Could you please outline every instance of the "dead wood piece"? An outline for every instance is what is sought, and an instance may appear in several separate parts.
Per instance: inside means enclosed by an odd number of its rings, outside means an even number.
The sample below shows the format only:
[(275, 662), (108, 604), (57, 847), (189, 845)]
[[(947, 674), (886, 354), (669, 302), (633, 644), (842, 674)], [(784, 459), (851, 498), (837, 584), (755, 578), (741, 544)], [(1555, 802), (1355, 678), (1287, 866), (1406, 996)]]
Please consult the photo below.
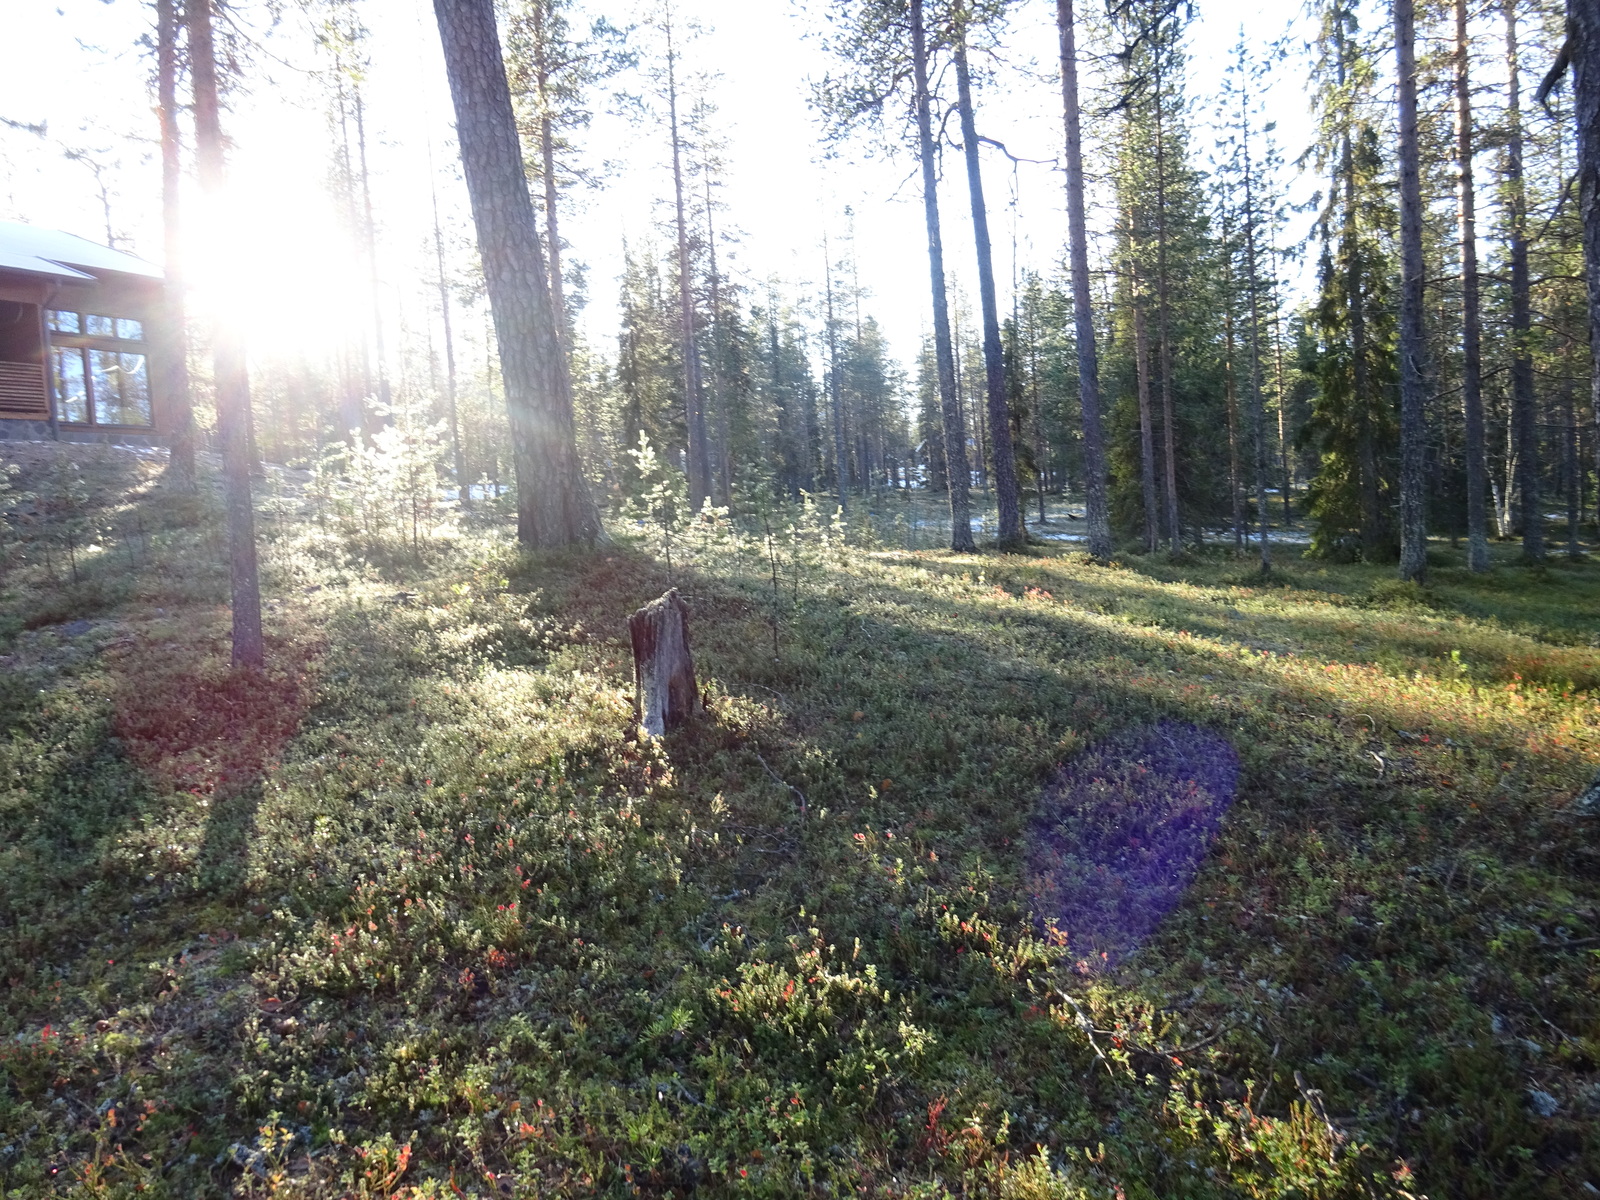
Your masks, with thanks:
[(635, 715), (645, 734), (658, 737), (681, 724), (702, 708), (689, 642), (688, 608), (674, 589), (636, 611), (628, 620), (635, 668)]

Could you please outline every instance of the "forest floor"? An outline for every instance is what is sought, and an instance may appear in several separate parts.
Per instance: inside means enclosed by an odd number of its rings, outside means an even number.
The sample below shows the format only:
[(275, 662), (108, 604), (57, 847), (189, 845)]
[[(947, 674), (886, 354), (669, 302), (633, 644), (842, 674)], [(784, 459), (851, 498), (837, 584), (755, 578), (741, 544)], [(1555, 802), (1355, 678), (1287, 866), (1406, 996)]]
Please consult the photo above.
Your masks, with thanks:
[[(4, 1196), (963, 1195), (1005, 1197), (1575, 1197), (1600, 1194), (1600, 826), (1572, 806), (1600, 763), (1600, 564), (1517, 565), (1505, 546), (1491, 575), (1472, 579), (1441, 543), (1428, 587), (1399, 586), (1390, 570), (1308, 561), (1286, 546), (1267, 580), (1228, 553), (1094, 565), (1067, 543), (1009, 556), (839, 544), (819, 525), (750, 540), (722, 531), (672, 543), (638, 526), (597, 554), (518, 557), (499, 512), (452, 523), (412, 557), (401, 545), (354, 547), (274, 475), (261, 521), (270, 666), (256, 677), (231, 674), (217, 504), (165, 495), (152, 457), (85, 455), (88, 515), (70, 558), (37, 538), (13, 558), (0, 598), (0, 1186)], [(1239, 789), (1186, 896), (1126, 958), (1102, 960), (1029, 900), (1043, 804), (1057, 769), (1102, 739), (1164, 720), (1220, 734), (1239, 756)], [(634, 739), (626, 614), (671, 585), (688, 599), (708, 714), (658, 743)], [(1095, 811), (1091, 794), (1055, 812), (1054, 834), (1102, 846), (1149, 815)]]

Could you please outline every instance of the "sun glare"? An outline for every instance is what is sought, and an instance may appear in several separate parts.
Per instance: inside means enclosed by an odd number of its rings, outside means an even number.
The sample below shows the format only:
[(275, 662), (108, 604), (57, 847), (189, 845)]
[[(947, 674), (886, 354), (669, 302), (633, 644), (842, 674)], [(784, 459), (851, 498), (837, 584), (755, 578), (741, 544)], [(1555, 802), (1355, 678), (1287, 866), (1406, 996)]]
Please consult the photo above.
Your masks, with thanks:
[(370, 285), (358, 247), (340, 223), (331, 201), (322, 195), (271, 190), (250, 179), (233, 182), (217, 205), (198, 197), (189, 231), (188, 257), (194, 313), (200, 320), (225, 320), (244, 338), (253, 362), (326, 357), (365, 332), (371, 308)]

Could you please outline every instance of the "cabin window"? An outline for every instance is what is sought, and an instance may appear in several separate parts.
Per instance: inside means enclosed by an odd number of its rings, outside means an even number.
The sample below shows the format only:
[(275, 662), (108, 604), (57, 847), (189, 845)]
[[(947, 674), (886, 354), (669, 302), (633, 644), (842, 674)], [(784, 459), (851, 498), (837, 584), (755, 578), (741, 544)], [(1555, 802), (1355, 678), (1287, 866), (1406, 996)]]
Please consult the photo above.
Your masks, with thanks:
[(47, 315), (51, 336), (51, 367), (59, 420), (69, 423), (124, 426), (150, 426), (153, 422), (143, 321), (131, 318), (53, 310)]
[(82, 352), (79, 348), (52, 349), (53, 384), (58, 406), (58, 419), (72, 423), (88, 423), (90, 408)]

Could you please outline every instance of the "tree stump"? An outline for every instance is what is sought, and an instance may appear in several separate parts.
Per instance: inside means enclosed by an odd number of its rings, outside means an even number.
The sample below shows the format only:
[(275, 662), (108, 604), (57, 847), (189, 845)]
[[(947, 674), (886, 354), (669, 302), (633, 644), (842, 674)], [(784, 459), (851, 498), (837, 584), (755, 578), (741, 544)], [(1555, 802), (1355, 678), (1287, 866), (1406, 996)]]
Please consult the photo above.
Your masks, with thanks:
[(688, 609), (675, 588), (638, 610), (628, 619), (635, 667), (635, 710), (637, 721), (646, 734), (657, 737), (678, 726), (702, 708), (690, 649), (687, 618)]

